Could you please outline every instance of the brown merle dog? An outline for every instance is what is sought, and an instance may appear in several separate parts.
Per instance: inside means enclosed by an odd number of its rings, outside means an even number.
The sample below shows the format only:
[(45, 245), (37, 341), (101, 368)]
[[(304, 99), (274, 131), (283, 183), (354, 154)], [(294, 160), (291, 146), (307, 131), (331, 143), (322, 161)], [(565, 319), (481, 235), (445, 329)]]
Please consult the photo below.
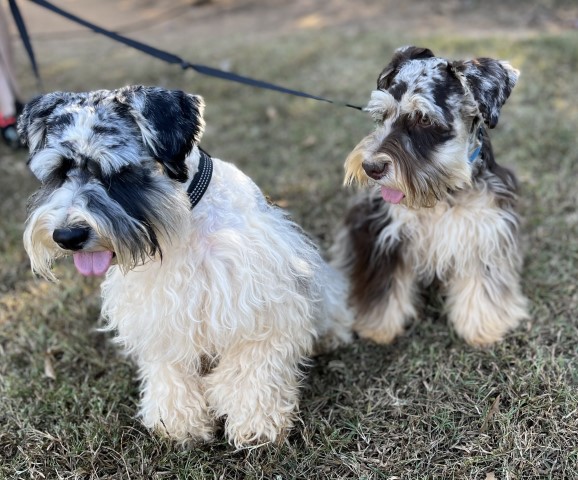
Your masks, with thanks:
[(356, 182), (367, 187), (353, 200), (333, 247), (334, 263), (347, 273), (351, 282), (350, 300), (356, 311), (356, 331), (360, 336), (382, 343), (390, 342), (417, 313), (419, 287), (436, 281), (442, 285), (449, 320), (461, 337), (471, 344), (482, 345), (495, 342), (527, 316), (526, 302), (519, 285), (521, 257), (518, 245), (518, 216), (515, 211), (516, 181), (513, 173), (495, 163), (488, 131), (497, 124), (500, 111), (516, 82), (519, 72), (505, 62), (484, 58), (467, 61), (452, 61), (437, 57), (427, 48), (405, 47), (396, 51), (392, 60), (379, 75), (377, 85), (366, 108), (376, 122), (375, 130), (358, 144), (345, 162), (345, 184)]

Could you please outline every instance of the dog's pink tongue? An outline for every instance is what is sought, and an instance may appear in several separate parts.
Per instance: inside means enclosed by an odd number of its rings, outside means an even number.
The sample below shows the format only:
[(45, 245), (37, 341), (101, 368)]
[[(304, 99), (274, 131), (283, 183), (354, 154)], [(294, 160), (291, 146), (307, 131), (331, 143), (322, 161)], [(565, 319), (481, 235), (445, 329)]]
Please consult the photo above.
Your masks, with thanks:
[(384, 200), (389, 203), (398, 204), (403, 199), (405, 195), (400, 191), (394, 189), (390, 189), (382, 186), (381, 189), (381, 194)]
[(107, 271), (111, 263), (113, 253), (109, 251), (99, 251), (97, 252), (78, 252), (73, 254), (74, 263), (79, 273), (85, 276), (101, 276)]

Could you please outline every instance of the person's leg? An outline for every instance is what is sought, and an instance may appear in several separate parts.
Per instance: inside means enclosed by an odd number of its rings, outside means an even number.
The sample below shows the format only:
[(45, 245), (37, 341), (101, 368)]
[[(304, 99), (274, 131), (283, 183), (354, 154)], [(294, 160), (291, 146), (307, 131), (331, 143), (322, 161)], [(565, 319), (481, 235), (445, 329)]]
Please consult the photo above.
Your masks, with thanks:
[(12, 148), (18, 148), (21, 144), (17, 131), (16, 125), (17, 117), (17, 107), (16, 84), (15, 77), (13, 73), (10, 39), (8, 35), (8, 31), (3, 12), (0, 10), (0, 133), (4, 141)]
[(0, 61), (2, 70), (0, 74), (6, 82), (14, 100), (12, 103), (15, 103), (22, 98), (14, 66), (12, 45), (10, 39), (8, 26), (5, 13), (0, 3)]

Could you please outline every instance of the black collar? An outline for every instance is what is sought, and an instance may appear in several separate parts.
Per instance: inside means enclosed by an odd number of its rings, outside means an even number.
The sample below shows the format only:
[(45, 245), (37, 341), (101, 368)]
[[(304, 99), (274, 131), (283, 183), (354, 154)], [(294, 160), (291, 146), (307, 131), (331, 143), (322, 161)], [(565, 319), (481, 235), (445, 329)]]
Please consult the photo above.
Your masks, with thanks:
[(190, 183), (187, 190), (191, 205), (192, 210), (199, 202), (205, 193), (210, 183), (213, 171), (213, 163), (211, 157), (203, 150), (199, 148), (200, 155), (199, 160), (198, 169)]

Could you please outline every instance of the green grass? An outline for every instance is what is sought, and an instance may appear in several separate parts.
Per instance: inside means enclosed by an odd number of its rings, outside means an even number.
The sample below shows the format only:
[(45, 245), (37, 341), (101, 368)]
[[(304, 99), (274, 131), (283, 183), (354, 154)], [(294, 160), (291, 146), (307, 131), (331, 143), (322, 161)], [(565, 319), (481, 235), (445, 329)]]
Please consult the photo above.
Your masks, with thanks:
[[(79, 279), (66, 261), (57, 267), (61, 282), (53, 285), (32, 278), (21, 240), (26, 200), (37, 184), (24, 167), (25, 155), (0, 147), (0, 229), (0, 478), (158, 479), (283, 478), (403, 478), (484, 479), (492, 472), (498, 479), (578, 478), (578, 290), (576, 283), (578, 268), (578, 93), (578, 38), (575, 33), (484, 38), (395, 36), (367, 28), (344, 32), (331, 29), (270, 35), (265, 42), (235, 38), (215, 42), (168, 40), (166, 47), (193, 61), (215, 64), (225, 58), (235, 71), (329, 97), (364, 105), (378, 74), (397, 46), (409, 43), (425, 44), (441, 55), (456, 58), (477, 55), (508, 59), (524, 72), (492, 136), (498, 161), (515, 169), (522, 184), (523, 242), (526, 254), (522, 286), (530, 300), (532, 318), (495, 347), (483, 350), (469, 348), (449, 329), (434, 302), (405, 335), (388, 347), (359, 342), (315, 360), (304, 385), (300, 421), (284, 445), (236, 451), (222, 440), (185, 451), (145, 430), (134, 417), (139, 393), (133, 366), (114, 349), (106, 335), (96, 331), (99, 307), (98, 282)], [(85, 90), (116, 87), (130, 83), (158, 84), (203, 94), (207, 103), (207, 129), (202, 145), (214, 156), (233, 161), (250, 174), (273, 200), (287, 207), (295, 218), (327, 248), (350, 192), (341, 188), (343, 160), (351, 148), (372, 128), (370, 120), (356, 111), (210, 79), (169, 66), (103, 40), (80, 41), (80, 45), (42, 46), (42, 69), (47, 90)], [(46, 376), (46, 363), (54, 369), (56, 379)], [(97, 52), (103, 61), (85, 61)]]

